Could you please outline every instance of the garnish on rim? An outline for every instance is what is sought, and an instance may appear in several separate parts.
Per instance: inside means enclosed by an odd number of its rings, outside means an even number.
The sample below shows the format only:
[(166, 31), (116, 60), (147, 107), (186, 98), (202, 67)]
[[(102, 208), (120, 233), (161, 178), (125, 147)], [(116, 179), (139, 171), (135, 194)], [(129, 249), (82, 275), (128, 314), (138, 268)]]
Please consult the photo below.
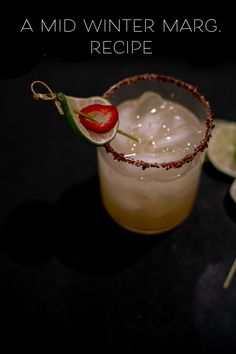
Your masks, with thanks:
[[(118, 121), (118, 111), (116, 107), (111, 105), (92, 104), (81, 109), (79, 113), (79, 118), (82, 124), (88, 129), (94, 132), (99, 133), (106, 133), (112, 129), (113, 129), (116, 124)], [(108, 119), (104, 121), (104, 120), (99, 121), (99, 119), (104, 118), (108, 117)]]
[[(54, 93), (47, 84), (41, 81), (34, 81), (31, 85), (31, 90), (33, 94), (33, 98), (38, 99), (36, 100), (50, 101), (54, 102), (60, 114), (65, 116), (76, 134), (78, 135), (88, 142), (97, 146), (102, 146), (110, 142), (115, 136), (117, 132), (129, 138), (139, 142), (138, 138), (123, 131), (118, 128), (119, 121), (117, 108), (111, 105), (109, 101), (102, 97), (96, 96), (88, 98), (80, 98), (67, 96), (62, 93)], [(37, 93), (34, 88), (36, 84), (42, 86), (49, 91), (46, 93)]]

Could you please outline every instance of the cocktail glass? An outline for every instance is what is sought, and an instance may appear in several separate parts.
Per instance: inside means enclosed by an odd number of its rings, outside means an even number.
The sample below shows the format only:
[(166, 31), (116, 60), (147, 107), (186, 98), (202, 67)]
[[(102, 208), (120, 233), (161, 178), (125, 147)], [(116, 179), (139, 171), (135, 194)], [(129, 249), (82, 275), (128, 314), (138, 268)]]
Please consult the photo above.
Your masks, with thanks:
[[(118, 224), (131, 231), (144, 234), (158, 234), (176, 227), (189, 215), (195, 199), (204, 158), (204, 152), (210, 138), (213, 125), (213, 119), (209, 104), (202, 95), (198, 92), (196, 87), (171, 77), (155, 74), (145, 74), (126, 79), (117, 83), (106, 91), (104, 95), (113, 105), (119, 106), (124, 101), (136, 99), (146, 92), (156, 92), (165, 99), (188, 109), (201, 122), (202, 134), (197, 144), (185, 151), (181, 158), (175, 159), (176, 155), (170, 156), (168, 160), (157, 161), (134, 158), (129, 154), (124, 154), (121, 144), (119, 152), (115, 139), (104, 147), (98, 148), (98, 158), (99, 176), (102, 200), (107, 211)], [(126, 119), (134, 119), (127, 114)]]

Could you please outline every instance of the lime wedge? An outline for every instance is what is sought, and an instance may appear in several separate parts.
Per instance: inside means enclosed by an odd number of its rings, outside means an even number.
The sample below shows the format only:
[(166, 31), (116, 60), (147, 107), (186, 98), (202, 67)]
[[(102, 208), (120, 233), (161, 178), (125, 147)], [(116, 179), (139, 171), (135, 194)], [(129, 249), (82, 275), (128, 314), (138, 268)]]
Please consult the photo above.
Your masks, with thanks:
[(78, 113), (74, 113), (80, 111), (85, 107), (93, 104), (110, 105), (112, 104), (109, 101), (102, 97), (96, 96), (88, 98), (78, 98), (69, 96), (59, 93), (58, 96), (58, 100), (60, 101), (62, 109), (68, 121), (73, 129), (75, 133), (90, 143), (98, 146), (102, 146), (107, 143), (111, 141), (115, 136), (117, 132), (118, 126), (118, 121), (113, 129), (106, 133), (96, 133), (87, 129), (80, 121), (79, 118)]
[(208, 146), (207, 152), (209, 159), (216, 169), (217, 169), (221, 172), (226, 174), (232, 177), (236, 178), (236, 123), (227, 121), (216, 120), (216, 126), (214, 130)]
[(228, 121), (226, 121), (222, 119), (214, 119), (214, 123), (217, 128), (219, 125), (227, 125), (231, 123)]
[(233, 199), (236, 204), (236, 178), (233, 183), (232, 183), (230, 187), (230, 192), (229, 190), (231, 198)]

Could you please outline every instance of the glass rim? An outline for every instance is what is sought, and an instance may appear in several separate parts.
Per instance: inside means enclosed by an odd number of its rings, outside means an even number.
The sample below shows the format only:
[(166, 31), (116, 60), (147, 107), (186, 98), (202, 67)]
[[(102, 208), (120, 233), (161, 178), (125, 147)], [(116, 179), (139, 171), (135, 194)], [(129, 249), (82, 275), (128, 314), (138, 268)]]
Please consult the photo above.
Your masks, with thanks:
[(200, 142), (194, 149), (193, 152), (186, 154), (183, 158), (167, 162), (157, 163), (159, 162), (148, 162), (141, 160), (135, 159), (131, 157), (126, 157), (124, 153), (120, 153), (115, 150), (109, 143), (105, 144), (105, 148), (107, 153), (112, 153), (114, 160), (125, 162), (133, 165), (137, 167), (141, 167), (143, 170), (147, 168), (164, 168), (167, 170), (175, 168), (181, 168), (184, 164), (189, 163), (201, 152), (202, 152), (207, 148), (209, 140), (211, 136), (211, 132), (214, 127), (213, 120), (214, 115), (211, 110), (210, 105), (203, 95), (201, 95), (197, 89), (197, 86), (183, 81), (170, 76), (154, 73), (147, 73), (145, 74), (138, 75), (123, 79), (110, 87), (102, 96), (107, 99), (117, 90), (124, 86), (136, 83), (140, 81), (149, 80), (155, 80), (160, 81), (164, 83), (169, 83), (174, 84), (179, 87), (185, 89), (198, 99), (205, 109), (206, 109), (205, 130), (204, 138)]

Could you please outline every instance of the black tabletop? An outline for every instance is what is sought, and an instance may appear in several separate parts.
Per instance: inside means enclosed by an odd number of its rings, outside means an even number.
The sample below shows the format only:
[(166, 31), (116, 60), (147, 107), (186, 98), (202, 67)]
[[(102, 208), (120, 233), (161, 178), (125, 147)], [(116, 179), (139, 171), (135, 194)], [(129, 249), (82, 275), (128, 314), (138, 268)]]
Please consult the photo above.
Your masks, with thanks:
[(140, 350), (158, 353), (166, 353), (173, 347), (193, 353), (234, 353), (236, 348), (235, 330), (236, 326), (236, 278), (228, 289), (223, 288), (224, 279), (235, 256), (236, 242), (236, 210), (227, 194), (232, 180), (214, 170), (209, 163), (205, 163), (195, 205), (189, 218), (178, 228), (163, 235), (151, 236), (137, 235), (124, 230), (114, 223), (103, 208), (99, 193), (95, 148), (79, 140), (64, 119), (58, 115), (54, 105), (33, 101), (29, 87), (32, 80), (44, 80), (55, 90), (76, 96), (86, 96), (100, 95), (112, 84), (125, 77), (140, 73), (155, 72), (170, 75), (197, 85), (201, 93), (209, 100), (217, 118), (235, 120), (235, 90), (236, 68), (234, 60), (228, 56), (197, 62), (190, 56), (162, 56), (122, 57), (95, 57), (69, 63), (48, 55), (30, 71), (8, 80), (0, 79), (1, 104), (0, 109), (0, 145), (1, 153), (0, 188), (1, 228), (0, 251), (0, 322), (4, 332), (13, 334), (26, 332), (30, 335), (75, 336), (80, 342), (116, 353), (135, 353)]

